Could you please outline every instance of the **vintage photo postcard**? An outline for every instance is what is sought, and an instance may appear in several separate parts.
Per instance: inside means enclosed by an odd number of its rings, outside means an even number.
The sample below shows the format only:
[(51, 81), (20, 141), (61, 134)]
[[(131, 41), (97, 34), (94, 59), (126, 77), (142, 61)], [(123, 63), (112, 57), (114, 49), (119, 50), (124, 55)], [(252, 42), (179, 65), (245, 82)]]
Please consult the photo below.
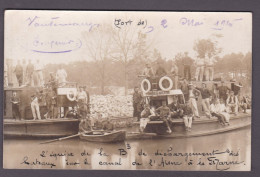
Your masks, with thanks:
[(251, 109), (252, 87), (252, 14), (243, 12), (188, 12), (130, 11), (67, 11), (31, 10), (6, 10), (4, 25), (4, 64), (3, 167), (7, 169), (58, 169), (99, 170), (156, 170), (189, 171), (251, 171)]

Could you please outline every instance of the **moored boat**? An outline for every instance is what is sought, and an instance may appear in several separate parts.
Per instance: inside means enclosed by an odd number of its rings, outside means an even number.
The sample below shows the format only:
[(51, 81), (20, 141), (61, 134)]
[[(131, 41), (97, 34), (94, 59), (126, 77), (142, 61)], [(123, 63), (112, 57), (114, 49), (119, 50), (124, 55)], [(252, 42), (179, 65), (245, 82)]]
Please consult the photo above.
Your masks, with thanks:
[(110, 143), (121, 142), (125, 140), (126, 136), (126, 131), (120, 130), (121, 131), (106, 132), (102, 132), (98, 131), (96, 132), (94, 131), (86, 134), (82, 134), (80, 135), (80, 139), (87, 141), (96, 142), (106, 143)]
[[(237, 115), (231, 115), (230, 121), (229, 125), (224, 126), (219, 123), (217, 118), (213, 118), (211, 119), (204, 117), (200, 118), (202, 119), (197, 119), (193, 120), (192, 126), (192, 130), (189, 132), (186, 131), (183, 119), (174, 119), (170, 121), (171, 125), (172, 133), (169, 134), (165, 132), (167, 130), (164, 125), (162, 121), (152, 121), (148, 122), (145, 131), (142, 133), (138, 132), (132, 133), (128, 133), (126, 139), (129, 140), (143, 139), (160, 138), (184, 138), (202, 136), (217, 134), (239, 129), (251, 126), (251, 113), (240, 113)], [(138, 130), (139, 126), (139, 122), (134, 123), (137, 125), (135, 131)], [(160, 129), (162, 131), (158, 132), (154, 131), (156, 126), (156, 129)]]
[(10, 120), (4, 120), (4, 127), (3, 131), (4, 137), (8, 138), (11, 137), (32, 138), (47, 138), (62, 137), (72, 135), (78, 133), (78, 128), (79, 120), (77, 119), (60, 118), (60, 119), (29, 120), (22, 120), (18, 121)]

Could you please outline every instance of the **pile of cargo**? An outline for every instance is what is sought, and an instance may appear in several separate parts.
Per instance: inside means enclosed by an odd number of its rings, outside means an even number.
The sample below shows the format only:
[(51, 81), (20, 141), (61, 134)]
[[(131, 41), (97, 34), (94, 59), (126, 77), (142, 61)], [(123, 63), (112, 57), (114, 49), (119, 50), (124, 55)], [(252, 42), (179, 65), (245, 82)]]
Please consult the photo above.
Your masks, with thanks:
[(90, 102), (91, 106), (90, 110), (92, 118), (93, 117), (100, 117), (104, 118), (109, 117), (131, 117), (133, 114), (132, 95), (125, 96), (105, 95), (92, 95), (91, 98)]

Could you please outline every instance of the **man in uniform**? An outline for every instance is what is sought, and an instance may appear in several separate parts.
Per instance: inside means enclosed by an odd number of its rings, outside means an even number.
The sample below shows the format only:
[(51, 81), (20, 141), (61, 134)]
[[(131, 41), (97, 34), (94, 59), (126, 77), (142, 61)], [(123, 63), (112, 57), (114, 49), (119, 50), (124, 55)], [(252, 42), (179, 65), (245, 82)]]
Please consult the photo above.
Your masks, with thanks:
[(133, 101), (133, 109), (134, 107), (133, 117), (137, 117), (139, 122), (140, 119), (140, 115), (142, 110), (142, 104), (143, 98), (140, 92), (138, 87), (136, 87), (134, 88)]
[(154, 72), (152, 68), (149, 63), (146, 63), (146, 66), (142, 74), (143, 75), (147, 78), (150, 78), (154, 76)]
[(162, 101), (162, 106), (156, 109), (156, 111), (159, 115), (160, 119), (166, 124), (168, 131), (167, 129), (167, 133), (169, 133), (169, 135), (172, 131), (170, 128), (168, 121), (168, 119), (170, 116), (170, 108), (166, 105), (166, 101)]
[(58, 82), (59, 86), (62, 86), (66, 84), (67, 72), (66, 73), (65, 68), (64, 70), (61, 64), (59, 67), (59, 68), (56, 73), (56, 78)]
[(17, 93), (15, 92), (13, 92), (13, 96), (11, 97), (12, 109), (13, 116), (15, 119), (16, 120), (20, 120), (21, 116), (20, 118), (20, 114), (19, 107), (20, 99), (21, 98), (17, 97)]
[(21, 86), (23, 82), (23, 68), (21, 64), (20, 65), (20, 60), (18, 60), (18, 62), (15, 68), (14, 72), (16, 76), (18, 83), (19, 86)]
[(211, 118), (210, 107), (210, 97), (212, 96), (210, 92), (207, 87), (206, 83), (202, 83), (202, 88), (200, 88), (196, 87), (196, 89), (200, 91), (202, 99), (202, 104), (203, 110), (208, 117)]
[(167, 76), (167, 73), (165, 69), (162, 65), (162, 61), (157, 61), (157, 67), (155, 75), (160, 78), (161, 77), (165, 76), (166, 74)]
[(178, 103), (178, 99), (176, 96), (173, 101), (169, 106), (169, 107), (171, 111), (171, 115), (170, 113), (171, 118), (182, 118), (183, 116), (183, 109), (182, 109), (180, 104)]
[(79, 89), (79, 91), (77, 95), (77, 100), (79, 108), (79, 112), (81, 116), (82, 119), (86, 119), (87, 118), (88, 108), (87, 109), (88, 98), (86, 93), (83, 89), (83, 86), (80, 86)]
[(30, 59), (27, 65), (26, 70), (27, 83), (26, 84), (30, 86), (34, 86), (33, 76), (34, 72), (34, 66), (31, 62), (31, 61)]
[(37, 94), (31, 96), (31, 108), (33, 116), (33, 120), (36, 120), (38, 118), (40, 121), (41, 119), (40, 111), (39, 102), (39, 98), (36, 96), (39, 94), (35, 93)]
[(189, 91), (189, 101), (190, 105), (189, 105), (192, 109), (192, 111), (194, 115), (196, 118), (200, 118), (197, 105), (197, 100), (200, 94), (200, 91), (196, 89), (195, 88), (193, 84), (191, 82), (189, 85), (188, 83)]
[(229, 96), (228, 97), (226, 101), (227, 107), (228, 107), (230, 112), (235, 114), (236, 115), (238, 111), (238, 99), (236, 95), (234, 95), (234, 91), (231, 91)]
[(43, 72), (42, 72), (44, 68), (44, 67), (39, 61), (38, 59), (36, 65), (35, 63), (35, 68), (34, 68), (36, 75), (38, 86), (39, 86), (43, 87), (44, 85)]
[(227, 100), (229, 90), (231, 90), (226, 86), (224, 85), (224, 81), (221, 81), (221, 86), (218, 87), (219, 93), (219, 99), (221, 99), (225, 101)]
[(182, 61), (183, 63), (184, 69), (183, 73), (184, 71), (184, 78), (188, 80), (189, 82), (191, 79), (191, 73), (190, 69), (193, 62), (193, 60), (188, 56), (188, 52), (185, 52), (185, 55)]

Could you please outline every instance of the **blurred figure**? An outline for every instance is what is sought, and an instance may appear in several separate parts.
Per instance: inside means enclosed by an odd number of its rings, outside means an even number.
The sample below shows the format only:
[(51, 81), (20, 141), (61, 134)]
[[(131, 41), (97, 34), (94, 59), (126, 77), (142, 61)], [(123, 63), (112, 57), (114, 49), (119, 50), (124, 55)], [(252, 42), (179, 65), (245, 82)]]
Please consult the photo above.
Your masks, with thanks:
[(88, 97), (86, 93), (83, 89), (83, 86), (80, 86), (79, 89), (79, 91), (77, 95), (76, 99), (78, 103), (79, 109), (78, 108), (79, 112), (79, 113), (82, 119), (86, 119), (87, 117), (88, 111), (88, 107), (87, 105), (88, 101)]
[(198, 89), (200, 91), (202, 99), (202, 104), (203, 110), (208, 118), (211, 118), (210, 109), (210, 100), (211, 94), (209, 90), (208, 91), (206, 83), (202, 83), (202, 88), (195, 87), (197, 88), (195, 89)]
[(11, 98), (12, 108), (13, 119), (14, 117), (15, 119), (16, 120), (20, 120), (21, 116), (20, 115), (19, 107), (20, 99), (17, 95), (17, 94), (14, 90), (13, 95)]
[(166, 101), (162, 101), (162, 106), (156, 109), (156, 113), (160, 114), (159, 115), (160, 120), (161, 120), (166, 124), (168, 131), (167, 129), (167, 133), (169, 133), (169, 135), (172, 131), (170, 128), (168, 121), (168, 119), (170, 116), (170, 110), (168, 106), (166, 105)]
[(23, 85), (25, 85), (27, 80), (26, 71), (27, 63), (26, 65), (26, 61), (24, 58), (22, 61), (23, 75), (23, 83), (22, 81)]
[(215, 99), (219, 99), (219, 88), (217, 83), (214, 83), (212, 86), (212, 91), (213, 99), (212, 97), (213, 101)]
[(57, 96), (54, 90), (53, 89), (49, 89), (49, 91), (47, 95), (47, 100), (46, 98), (47, 106), (48, 110), (47, 117), (50, 117), (52, 119), (56, 118), (58, 116), (54, 113), (56, 112), (55, 109), (57, 103), (56, 98), (57, 100)]
[(154, 72), (150, 64), (151, 63), (146, 63), (146, 66), (144, 70), (143, 71), (142, 75), (143, 75), (147, 78), (153, 77), (154, 76)]
[(170, 73), (173, 77), (174, 83), (174, 89), (177, 89), (178, 81), (179, 74), (177, 73), (179, 73), (178, 68), (175, 62), (173, 61), (172, 60), (172, 64), (171, 68)]
[(149, 108), (151, 107), (150, 106), (149, 104), (145, 104), (145, 108), (144, 109), (141, 113), (140, 126), (140, 132), (143, 132), (147, 124), (150, 120), (150, 117), (155, 116), (155, 114), (153, 110)]
[(171, 109), (169, 110), (171, 110), (170, 117), (175, 119), (178, 118), (182, 118), (183, 116), (183, 110), (181, 106), (178, 102), (178, 98), (176, 96), (173, 100), (173, 102), (167, 106)]
[(230, 89), (226, 86), (224, 85), (224, 81), (221, 81), (221, 86), (218, 87), (219, 93), (219, 99), (225, 100), (226, 102), (228, 95)]
[(225, 119), (224, 115), (221, 114), (222, 110), (221, 111), (221, 106), (219, 100), (220, 99), (215, 98), (213, 101), (213, 102), (210, 106), (211, 115), (217, 117), (220, 124), (225, 125)]
[(181, 83), (180, 89), (181, 89), (184, 95), (185, 101), (188, 101), (189, 99), (189, 90), (188, 83), (186, 79), (184, 79)]
[(33, 116), (33, 120), (39, 119), (40, 121), (41, 119), (39, 104), (37, 94), (33, 95), (31, 97), (31, 108)]
[(14, 72), (16, 76), (18, 83), (19, 86), (21, 86), (23, 82), (23, 68), (21, 64), (20, 65), (20, 60), (18, 60), (18, 62), (15, 68)]
[(204, 71), (205, 66), (205, 62), (204, 59), (200, 58), (197, 59), (195, 65), (196, 63), (196, 68), (195, 77), (196, 81), (203, 81)]
[(142, 108), (142, 104), (143, 98), (140, 92), (138, 87), (136, 87), (134, 88), (133, 101), (133, 109), (134, 107), (133, 117), (137, 117), (139, 122), (141, 114)]
[(207, 57), (206, 60), (205, 64), (206, 63), (205, 73), (206, 75), (206, 81), (213, 81), (214, 77), (214, 62), (215, 62), (214, 58), (210, 57)]
[(58, 85), (61, 86), (65, 85), (66, 83), (67, 75), (67, 71), (66, 73), (65, 68), (64, 70), (61, 64), (59, 67), (59, 68), (56, 73), (56, 78), (58, 82)]
[(225, 125), (229, 125), (230, 115), (228, 112), (227, 107), (224, 105), (226, 104), (224, 100), (222, 99), (220, 99), (220, 114), (224, 116), (225, 121)]
[(237, 96), (234, 95), (234, 91), (231, 91), (229, 96), (228, 97), (226, 101), (227, 106), (229, 110), (229, 112), (234, 113), (236, 115), (237, 115), (238, 109), (238, 100)]
[(184, 54), (184, 58), (182, 60), (184, 68), (184, 78), (189, 81), (191, 80), (191, 73), (190, 69), (193, 61), (192, 60), (188, 55), (188, 52), (185, 52)]
[(34, 72), (34, 66), (31, 62), (31, 60), (29, 60), (29, 61), (26, 68), (26, 79), (27, 77), (26, 81), (27, 79), (26, 85), (33, 86), (34, 86), (33, 76)]
[(172, 63), (170, 73), (173, 75), (178, 75), (178, 68), (175, 62), (173, 60)]
[(190, 106), (191, 104), (189, 99), (188, 103), (187, 101), (183, 109), (183, 118), (186, 130), (187, 131), (191, 131), (192, 124), (192, 120), (194, 115), (193, 114), (192, 108)]
[(238, 105), (239, 103), (238, 109), (244, 111), (242, 112), (246, 113), (247, 109), (251, 108), (250, 107), (249, 101), (246, 97), (241, 95), (242, 94), (238, 94)]
[(195, 89), (194, 85), (190, 83), (188, 86), (189, 86), (189, 102), (192, 109), (192, 111), (196, 118), (200, 118), (197, 105), (197, 100), (200, 94), (201, 94), (199, 90)]
[(8, 67), (6, 63), (4, 63), (4, 87), (8, 87)]
[(165, 69), (162, 65), (162, 61), (157, 61), (157, 67), (155, 75), (160, 78), (161, 77), (165, 76), (166, 74), (167, 76), (167, 73)]
[(43, 63), (42, 65), (38, 59), (35, 65), (34, 70), (36, 75), (37, 81), (38, 86), (39, 86), (43, 87), (44, 85), (43, 72), (42, 72), (44, 68)]
[(114, 125), (109, 119), (108, 117), (106, 118), (105, 119), (102, 123), (103, 127), (102, 125), (102, 130), (109, 131), (114, 131), (115, 126)]

